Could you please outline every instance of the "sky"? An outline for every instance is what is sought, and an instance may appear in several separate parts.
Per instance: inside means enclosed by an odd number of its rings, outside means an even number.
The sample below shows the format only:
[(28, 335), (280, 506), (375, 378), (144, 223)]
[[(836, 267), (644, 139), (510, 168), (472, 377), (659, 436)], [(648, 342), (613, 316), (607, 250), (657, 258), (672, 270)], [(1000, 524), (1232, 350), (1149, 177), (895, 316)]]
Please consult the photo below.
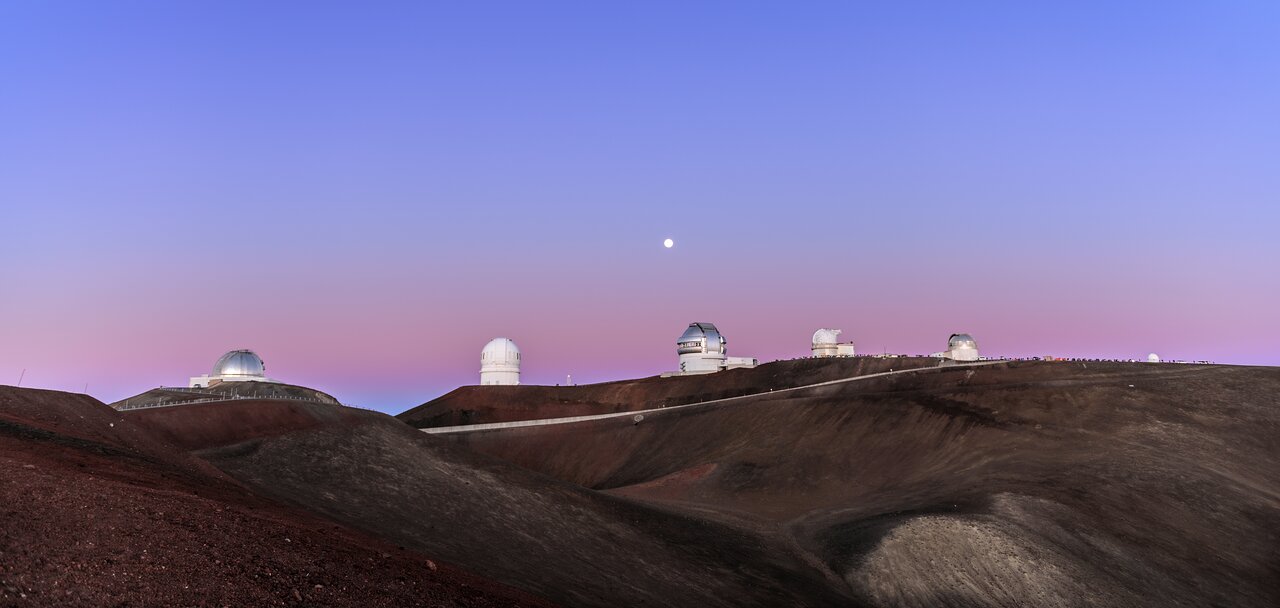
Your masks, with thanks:
[(1280, 366), (1280, 2), (810, 2), (89, 2), (16, 0), (0, 4), (0, 383), (87, 392), (107, 402), (205, 373), (225, 350), (250, 347), (264, 357), (270, 377), (327, 391), (345, 402), (396, 413), (478, 379), (479, 349), (494, 336), (511, 337), (522, 349), (524, 383), (595, 382), (650, 375), (677, 368), (674, 342), (690, 321), (713, 321), (728, 338), (729, 354), (769, 360), (805, 356), (815, 328), (836, 327), (863, 352), (925, 354), (942, 350), (951, 332), (972, 333), (984, 355), (1183, 359)]

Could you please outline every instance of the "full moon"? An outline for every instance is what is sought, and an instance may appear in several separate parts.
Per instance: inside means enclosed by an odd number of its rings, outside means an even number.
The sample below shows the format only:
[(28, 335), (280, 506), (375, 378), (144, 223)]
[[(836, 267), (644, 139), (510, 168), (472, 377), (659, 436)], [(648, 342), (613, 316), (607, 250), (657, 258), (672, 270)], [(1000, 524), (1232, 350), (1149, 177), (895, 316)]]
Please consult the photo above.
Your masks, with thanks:
[(674, 244), (673, 240), (669, 238), (668, 238), (664, 240), (663, 244), (665, 248), (672, 248)]

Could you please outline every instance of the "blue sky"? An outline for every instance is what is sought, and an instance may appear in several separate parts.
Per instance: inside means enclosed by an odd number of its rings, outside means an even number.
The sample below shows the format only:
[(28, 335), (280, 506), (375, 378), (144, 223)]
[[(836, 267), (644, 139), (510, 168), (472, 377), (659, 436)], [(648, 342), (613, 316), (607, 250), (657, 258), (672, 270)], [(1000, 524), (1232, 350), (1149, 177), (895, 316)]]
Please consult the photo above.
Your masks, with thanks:
[[(318, 3), (9, 2), (0, 7), (0, 260), (0, 381), (24, 368), (51, 388), (102, 386), (104, 399), (202, 372), (224, 349), (252, 347), (298, 379), (392, 410), (474, 380), (475, 353), (493, 334), (513, 334), (544, 383), (564, 374), (596, 381), (661, 371), (685, 322), (719, 322), (741, 354), (785, 356), (801, 352), (810, 326), (833, 325), (888, 350), (929, 351), (954, 328), (1003, 353), (1135, 356), (1158, 349), (1179, 357), (1276, 364), (1280, 193), (1280, 6), (1273, 2), (1157, 3), (642, 3)], [(562, 343), (578, 324), (607, 324), (626, 319), (624, 355), (584, 353)], [(124, 347), (136, 363), (131, 377), (94, 368)]]

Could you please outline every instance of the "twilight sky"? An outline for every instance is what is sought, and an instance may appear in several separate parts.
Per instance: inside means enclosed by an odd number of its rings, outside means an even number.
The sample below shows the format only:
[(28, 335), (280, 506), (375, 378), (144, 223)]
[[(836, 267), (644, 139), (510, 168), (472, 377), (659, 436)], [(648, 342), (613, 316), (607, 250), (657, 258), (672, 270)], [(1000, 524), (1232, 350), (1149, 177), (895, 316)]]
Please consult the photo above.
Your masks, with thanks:
[(689, 321), (714, 321), (728, 337), (730, 353), (768, 360), (804, 355), (814, 328), (837, 327), (864, 352), (930, 353), (954, 331), (972, 332), (985, 354), (1179, 358), (1280, 366), (1280, 2), (1256, 2), (938, 3), (584, 2), (12, 2), (0, 3), (0, 382), (78, 391), (109, 401), (206, 372), (224, 350), (252, 347), (265, 358), (270, 376), (394, 414), (477, 378), (479, 349), (493, 336), (513, 337), (523, 350), (525, 383), (590, 382), (649, 375), (676, 367), (674, 341)]

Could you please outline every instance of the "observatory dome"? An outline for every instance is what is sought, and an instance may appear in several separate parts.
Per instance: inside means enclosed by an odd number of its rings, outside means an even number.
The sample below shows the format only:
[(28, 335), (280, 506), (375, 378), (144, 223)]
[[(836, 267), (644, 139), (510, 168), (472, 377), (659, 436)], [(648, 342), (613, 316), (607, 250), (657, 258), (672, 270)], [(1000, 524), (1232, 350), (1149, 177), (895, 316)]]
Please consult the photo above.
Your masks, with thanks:
[(679, 355), (694, 354), (725, 354), (726, 340), (718, 331), (714, 324), (694, 322), (690, 325), (677, 341)]
[(828, 357), (839, 355), (838, 337), (841, 332), (839, 329), (833, 329), (821, 328), (814, 333), (812, 339), (812, 356), (817, 357)]
[(482, 365), (489, 363), (496, 364), (502, 364), (519, 365), (520, 356), (520, 352), (513, 340), (503, 337), (492, 339), (482, 350)]
[(262, 359), (251, 350), (243, 349), (228, 352), (219, 358), (212, 370), (211, 377), (227, 380), (238, 379), (256, 379), (265, 377), (265, 365)]
[(481, 358), (480, 383), (484, 385), (519, 385), (521, 354), (519, 349), (513, 340), (503, 337), (499, 337), (492, 340), (482, 349)]
[(719, 371), (726, 363), (726, 340), (712, 323), (696, 322), (690, 324), (677, 341), (677, 347), (681, 373), (702, 373)]
[(949, 349), (964, 348), (977, 348), (976, 342), (969, 334), (954, 334), (949, 338), (948, 345)]
[(819, 345), (835, 345), (838, 341), (838, 337), (842, 330), (836, 329), (829, 329), (823, 328), (818, 330), (813, 334), (812, 343), (816, 348)]
[(957, 361), (976, 361), (980, 359), (976, 342), (969, 334), (959, 333), (951, 335), (948, 341), (948, 349), (938, 355)]
[(1147, 357), (1147, 361), (1151, 363), (1160, 363), (1161, 359), (1157, 353), (1150, 353)]

